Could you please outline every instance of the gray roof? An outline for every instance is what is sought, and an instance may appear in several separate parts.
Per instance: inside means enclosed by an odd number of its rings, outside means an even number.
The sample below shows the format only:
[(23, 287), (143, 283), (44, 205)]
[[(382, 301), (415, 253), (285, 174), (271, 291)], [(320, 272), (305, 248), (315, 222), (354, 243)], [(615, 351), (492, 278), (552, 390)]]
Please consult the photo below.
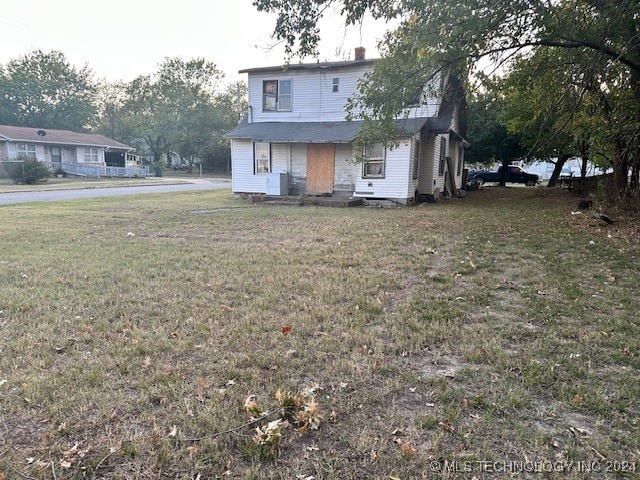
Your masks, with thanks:
[(260, 67), (243, 69), (238, 72), (240, 73), (261, 73), (295, 71), (309, 71), (318, 70), (341, 69), (365, 66), (373, 66), (381, 59), (364, 59), (362, 60), (339, 61), (327, 62), (322, 62), (298, 64), (286, 64), (275, 66)]
[[(354, 141), (363, 124), (363, 121), (341, 122), (267, 122), (247, 123), (246, 117), (235, 130), (225, 135), (226, 138), (239, 139), (245, 139), (256, 141), (290, 143), (350, 143)], [(395, 120), (400, 135), (412, 135), (420, 131), (428, 123), (428, 129), (437, 133), (443, 133), (449, 131), (449, 123), (443, 122), (439, 118), (431, 117), (421, 117)]]
[(100, 134), (88, 133), (81, 133), (65, 130), (10, 126), (0, 125), (0, 141), (23, 142), (27, 142), (43, 144), (55, 144), (85, 146), (121, 149), (126, 150), (134, 150), (131, 147)]

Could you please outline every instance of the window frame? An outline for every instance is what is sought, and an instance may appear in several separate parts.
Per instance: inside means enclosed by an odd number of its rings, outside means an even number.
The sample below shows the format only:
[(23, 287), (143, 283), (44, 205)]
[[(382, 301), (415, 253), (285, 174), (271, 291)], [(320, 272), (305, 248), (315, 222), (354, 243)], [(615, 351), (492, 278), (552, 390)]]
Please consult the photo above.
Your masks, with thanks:
[(438, 167), (438, 176), (443, 176), (445, 171), (446, 153), (446, 139), (443, 137), (441, 137), (440, 142), (439, 164)]
[[(264, 175), (268, 174), (272, 172), (272, 148), (270, 142), (253, 142), (253, 153), (254, 175)], [(258, 155), (258, 149), (263, 150), (264, 147), (264, 151), (260, 152), (260, 158)], [(266, 166), (265, 164), (259, 165), (259, 161), (264, 162), (266, 161)]]
[[(292, 93), (293, 87), (293, 79), (271, 79), (262, 81), (263, 112), (288, 112), (292, 111), (292, 103), (293, 97)], [(283, 103), (287, 104), (286, 108), (282, 107)]]
[(421, 140), (416, 140), (414, 146), (413, 145), (414, 151), (414, 158), (413, 173), (413, 177), (412, 175), (413, 180), (417, 180), (419, 177), (420, 166), (422, 146), (421, 145)]
[(16, 144), (16, 157), (21, 158), (32, 157), (37, 158), (37, 154), (36, 145), (34, 144), (21, 142)]
[[(386, 147), (381, 143), (370, 144), (363, 147), (363, 160), (362, 177), (363, 179), (378, 178), (385, 178), (386, 172)], [(381, 156), (373, 156), (368, 152), (375, 147), (382, 148)], [(376, 165), (380, 165), (378, 173), (369, 173), (368, 168)]]
[(332, 80), (332, 93), (339, 93), (340, 82), (340, 78), (338, 77), (334, 77)]
[(100, 161), (99, 152), (97, 147), (83, 147), (83, 163), (100, 163)]
[(464, 149), (462, 145), (458, 145), (458, 155), (457, 172), (457, 176), (462, 176), (464, 157)]

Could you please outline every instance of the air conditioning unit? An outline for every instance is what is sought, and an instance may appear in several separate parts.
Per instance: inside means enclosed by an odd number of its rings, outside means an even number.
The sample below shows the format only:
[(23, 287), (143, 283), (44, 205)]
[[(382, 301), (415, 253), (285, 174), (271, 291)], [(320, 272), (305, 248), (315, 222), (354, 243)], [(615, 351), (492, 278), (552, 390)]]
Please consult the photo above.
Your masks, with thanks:
[(289, 190), (289, 186), (288, 173), (284, 172), (274, 172), (266, 174), (266, 195), (281, 196), (287, 195)]

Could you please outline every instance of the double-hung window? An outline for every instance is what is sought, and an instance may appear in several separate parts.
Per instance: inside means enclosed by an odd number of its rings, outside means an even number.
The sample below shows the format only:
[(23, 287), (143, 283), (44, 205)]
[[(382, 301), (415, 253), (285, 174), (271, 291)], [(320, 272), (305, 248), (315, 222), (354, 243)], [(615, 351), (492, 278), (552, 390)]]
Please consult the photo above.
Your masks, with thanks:
[(99, 156), (98, 149), (94, 147), (84, 147), (84, 163), (98, 163), (99, 161)]
[(271, 172), (271, 147), (270, 143), (264, 142), (254, 142), (254, 168), (255, 174), (266, 174)]
[(16, 146), (16, 152), (18, 157), (36, 157), (36, 148), (35, 144), (18, 143)]
[(381, 143), (376, 143), (371, 145), (366, 145), (364, 148), (363, 171), (363, 178), (384, 178), (385, 174), (385, 146)]
[(292, 80), (267, 80), (263, 81), (263, 111), (292, 111)]

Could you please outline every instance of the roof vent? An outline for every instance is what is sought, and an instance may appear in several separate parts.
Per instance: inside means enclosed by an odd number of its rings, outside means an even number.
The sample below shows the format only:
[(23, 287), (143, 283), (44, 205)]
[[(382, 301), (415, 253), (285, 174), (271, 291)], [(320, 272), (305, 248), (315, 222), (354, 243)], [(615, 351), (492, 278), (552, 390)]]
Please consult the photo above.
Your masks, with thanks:
[(38, 130), (37, 133), (38, 136), (42, 137), (46, 136), (46, 131), (42, 130)]
[(355, 56), (354, 58), (356, 61), (361, 60), (365, 60), (365, 55), (366, 49), (363, 47), (356, 47), (355, 50)]

